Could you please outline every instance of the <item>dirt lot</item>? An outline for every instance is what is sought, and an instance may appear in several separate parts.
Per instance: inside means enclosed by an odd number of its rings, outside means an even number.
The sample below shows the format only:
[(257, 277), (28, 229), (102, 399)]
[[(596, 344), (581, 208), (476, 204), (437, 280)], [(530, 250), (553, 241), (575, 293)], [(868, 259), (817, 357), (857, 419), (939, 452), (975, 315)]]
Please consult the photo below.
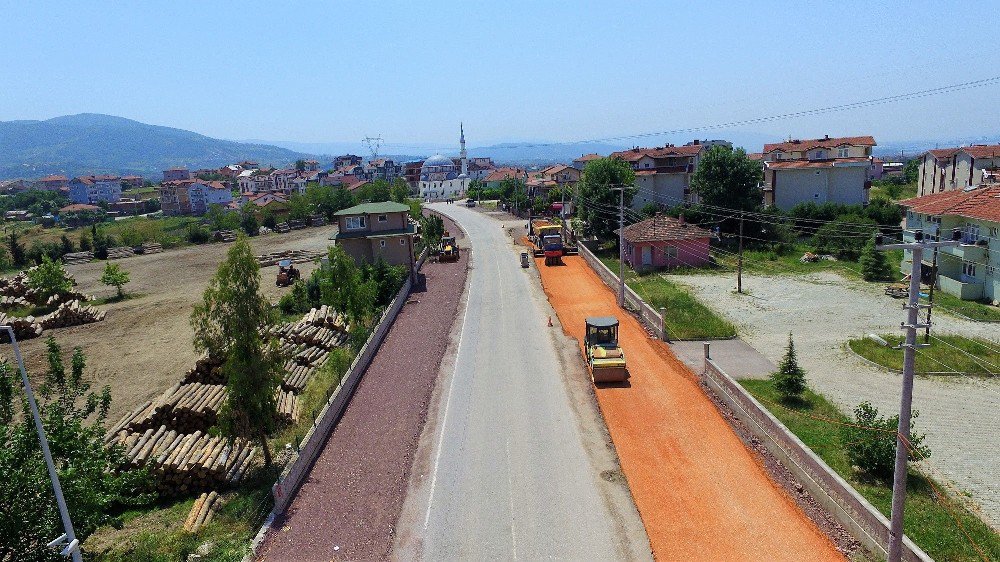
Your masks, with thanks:
[(709, 559), (713, 560), (756, 559), (781, 560), (843, 560), (843, 556), (786, 494), (768, 476), (699, 387), (692, 374), (661, 342), (651, 339), (635, 318), (618, 313), (614, 295), (580, 257), (567, 257), (564, 267), (546, 267), (536, 260), (545, 290), (569, 336), (582, 341), (585, 317), (616, 314), (621, 322), (620, 336), (631, 376), (628, 385), (597, 388), (596, 394), (656, 557), (670, 560)]
[[(191, 312), (231, 244), (216, 243), (118, 260), (119, 265), (131, 273), (131, 282), (125, 288), (128, 293), (140, 294), (137, 298), (102, 306), (108, 312), (106, 321), (44, 332), (42, 337), (23, 342), (22, 351), (32, 380), (38, 380), (45, 369), (45, 340), (50, 333), (68, 354), (75, 345), (82, 347), (87, 357), (87, 376), (99, 387), (110, 384), (113, 398), (110, 419), (115, 420), (125, 412), (158, 395), (178, 380), (197, 358), (188, 321)], [(256, 254), (286, 249), (322, 250), (327, 247), (332, 227), (322, 227), (252, 238), (252, 245)], [(104, 267), (103, 261), (83, 265), (67, 266), (67, 270), (76, 278), (79, 290), (97, 297), (113, 296), (115, 290), (101, 284), (99, 280)], [(277, 267), (262, 268), (262, 289), (274, 301), (288, 288), (279, 289), (273, 285)], [(296, 264), (306, 275), (314, 269), (314, 264)]]
[[(783, 355), (789, 332), (793, 332), (800, 365), (806, 370), (809, 385), (835, 402), (848, 416), (857, 404), (867, 399), (888, 416), (899, 410), (900, 376), (865, 362), (846, 348), (846, 340), (870, 333), (900, 333), (899, 324), (903, 319), (901, 301), (878, 294), (868, 284), (847, 280), (833, 272), (791, 278), (783, 276), (743, 278), (749, 295), (740, 296), (733, 293), (733, 278), (710, 275), (670, 275), (670, 279), (688, 285), (701, 301), (738, 325), (742, 337), (775, 364)], [(1000, 471), (1000, 427), (995, 416), (1000, 406), (1000, 379), (947, 376), (917, 376), (914, 387), (913, 407), (921, 412), (916, 424), (918, 430), (927, 434), (927, 441), (933, 452), (928, 465), (934, 475), (955, 484), (981, 506), (983, 515), (996, 527), (1000, 522), (1000, 489), (996, 476)], [(951, 333), (1000, 341), (1000, 328), (995, 324), (970, 322), (935, 312), (933, 334)]]

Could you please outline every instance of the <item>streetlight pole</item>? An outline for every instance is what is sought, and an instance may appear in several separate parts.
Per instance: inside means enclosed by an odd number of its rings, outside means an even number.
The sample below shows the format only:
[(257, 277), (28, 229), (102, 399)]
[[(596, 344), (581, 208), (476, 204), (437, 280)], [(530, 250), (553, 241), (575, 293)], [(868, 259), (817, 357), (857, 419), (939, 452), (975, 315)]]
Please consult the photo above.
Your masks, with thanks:
[(903, 516), (905, 504), (908, 452), (907, 448), (910, 438), (910, 424), (915, 357), (917, 348), (928, 344), (917, 344), (917, 331), (921, 328), (929, 328), (930, 322), (919, 324), (918, 313), (920, 308), (930, 309), (930, 305), (920, 305), (919, 297), (923, 250), (944, 247), (958, 246), (960, 242), (960, 231), (955, 228), (951, 241), (928, 241), (921, 230), (914, 230), (914, 243), (882, 244), (882, 234), (876, 235), (876, 245), (879, 250), (903, 249), (911, 251), (911, 269), (908, 302), (904, 308), (907, 310), (907, 321), (901, 324), (901, 328), (906, 330), (905, 342), (902, 346), (904, 354), (903, 376), (899, 420), (897, 430), (896, 448), (888, 555), (888, 562), (901, 562), (903, 527)]
[(616, 188), (619, 192), (619, 278), (620, 282), (618, 298), (618, 304), (620, 308), (625, 308), (625, 281), (624, 277), (625, 273), (624, 262), (624, 247), (624, 185)]
[(10, 339), (21, 375), (24, 388), (28, 400), (46, 464), (56, 498), (61, 519), (65, 530), (64, 534), (49, 543), (48, 547), (66, 546), (60, 553), (63, 556), (70, 556), (74, 562), (82, 562), (82, 557), (79, 547), (79, 542), (75, 535), (70, 515), (63, 495), (58, 476), (50, 451), (38, 409), (23, 362), (19, 347), (12, 326), (0, 326), (0, 332), (6, 332)]

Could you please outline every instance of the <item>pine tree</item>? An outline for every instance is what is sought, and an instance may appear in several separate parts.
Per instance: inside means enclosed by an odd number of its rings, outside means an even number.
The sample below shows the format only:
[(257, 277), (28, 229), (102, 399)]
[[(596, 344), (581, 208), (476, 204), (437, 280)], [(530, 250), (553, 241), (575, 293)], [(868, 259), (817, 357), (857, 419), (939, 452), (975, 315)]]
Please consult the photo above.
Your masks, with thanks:
[(775, 387), (781, 395), (783, 400), (788, 401), (800, 399), (806, 388), (805, 372), (797, 363), (797, 359), (791, 332), (785, 354), (779, 365), (778, 370), (770, 375)]
[(877, 250), (875, 246), (874, 237), (865, 244), (860, 255), (860, 263), (862, 276), (865, 281), (887, 281), (892, 279), (893, 271), (884, 252)]

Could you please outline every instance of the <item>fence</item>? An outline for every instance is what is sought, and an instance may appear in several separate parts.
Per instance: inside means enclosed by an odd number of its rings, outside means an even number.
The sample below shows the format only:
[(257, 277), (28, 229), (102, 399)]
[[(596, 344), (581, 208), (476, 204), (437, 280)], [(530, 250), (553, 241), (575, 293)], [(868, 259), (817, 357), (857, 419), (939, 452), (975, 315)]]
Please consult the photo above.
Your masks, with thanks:
[[(275, 517), (284, 513), (319, 453), (323, 443), (345, 410), (359, 382), (392, 325), (399, 312), (407, 300), (413, 287), (413, 279), (409, 276), (391, 303), (383, 313), (378, 324), (314, 421), (313, 425), (303, 438), (298, 451), (288, 463), (272, 488), (274, 504), (271, 512), (252, 543), (250, 557), (255, 552)], [(428, 253), (426, 247), (417, 260), (415, 268), (419, 271), (426, 259)]]
[[(665, 341), (669, 338), (664, 325), (662, 312), (657, 310), (641, 299), (635, 291), (626, 285), (625, 290), (625, 307), (636, 312), (645, 325), (660, 339)], [(584, 243), (580, 242), (578, 246), (580, 254), (606, 285), (617, 293), (620, 287), (619, 277), (606, 266)]]
[[(793, 434), (765, 408), (711, 359), (709, 343), (705, 343), (702, 379), (709, 387), (761, 441), (832, 516), (870, 551), (883, 558), (887, 556), (890, 524), (886, 518)], [(909, 562), (932, 562), (934, 561), (908, 538), (903, 536), (903, 559)]]

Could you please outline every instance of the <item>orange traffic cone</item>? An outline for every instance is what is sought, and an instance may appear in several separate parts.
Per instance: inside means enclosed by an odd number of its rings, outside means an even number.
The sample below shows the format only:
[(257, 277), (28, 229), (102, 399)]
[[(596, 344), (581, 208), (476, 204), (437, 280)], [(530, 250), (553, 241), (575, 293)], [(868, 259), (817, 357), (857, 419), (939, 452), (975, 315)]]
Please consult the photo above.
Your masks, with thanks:
[(548, 319), (548, 327), (552, 327), (553, 325), (551, 318), (551, 316), (549, 316)]

